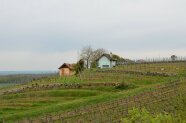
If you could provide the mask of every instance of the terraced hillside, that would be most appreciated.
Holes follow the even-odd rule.
[[[185,106],[185,98],[181,98],[185,96],[185,85],[186,81],[185,77],[186,73],[186,62],[179,63],[155,64],[150,65],[158,68],[157,70],[168,65],[171,69],[167,70],[166,73],[172,73],[176,75],[170,76],[152,75],[127,72],[122,72],[126,69],[115,68],[111,71],[108,69],[100,72],[100,70],[86,70],[81,74],[77,76],[67,77],[49,77],[36,80],[28,83],[0,89],[0,122],[67,122],[71,123],[76,122],[118,122],[123,117],[127,117],[128,111],[134,107],[140,108],[145,107],[152,113],[156,113],[164,111],[178,115],[184,116],[185,110],[181,111],[180,108]],[[128,67],[128,71],[134,71],[133,67]],[[154,69],[149,71],[150,72],[159,72]],[[170,104],[171,100],[175,103]],[[173,100],[181,100],[176,102]],[[162,107],[168,107],[166,109]]]
[[[185,100],[186,100],[185,95],[186,97],[186,88],[185,90],[186,84],[184,79],[184,82],[174,82],[168,85],[156,88],[152,91],[141,93],[134,96],[130,96],[128,97],[117,99],[116,100],[100,104],[93,106],[88,106],[85,108],[77,110],[74,112],[66,112],[66,114],[62,114],[60,118],[61,121],[66,122],[79,122],[77,123],[85,122],[110,123],[115,122],[119,122],[122,117],[127,117],[128,113],[129,110],[135,107],[136,108],[147,108],[152,114],[161,113],[165,113],[165,112],[174,114],[174,116],[180,115],[180,111],[181,111],[181,115],[182,119],[185,119],[185,111],[186,111],[184,107],[186,106]],[[60,121],[54,118],[56,117],[50,117],[52,118],[48,120],[55,121]]]

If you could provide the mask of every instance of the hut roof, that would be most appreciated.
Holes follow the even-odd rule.
[[[65,63],[58,68],[59,69],[64,68],[68,68],[72,70],[73,69],[71,64]]]
[[[117,61],[115,58],[114,60],[110,54],[104,54],[100,56],[96,61],[97,61],[104,56],[106,57],[111,61]]]

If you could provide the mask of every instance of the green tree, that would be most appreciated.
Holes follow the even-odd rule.
[[[116,60],[122,60],[123,58],[118,55],[114,54],[112,54],[112,58]]]
[[[171,58],[172,61],[176,61],[177,57],[176,55],[172,55]]]
[[[80,73],[84,70],[84,61],[85,60],[81,59],[74,65],[74,69],[76,73],[76,75]]]

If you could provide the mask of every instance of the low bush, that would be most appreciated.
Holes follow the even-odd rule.
[[[121,83],[115,87],[116,89],[123,90],[132,89],[137,88],[137,86],[133,84],[129,84],[125,82],[123,82]]]
[[[173,115],[166,113],[162,114],[162,113],[154,115],[153,115],[144,108],[145,109],[140,110],[136,108],[132,109],[134,110],[129,110],[129,113],[127,117],[122,119],[121,118],[121,123],[186,123],[186,121],[182,119],[182,118],[178,116],[174,117]]]

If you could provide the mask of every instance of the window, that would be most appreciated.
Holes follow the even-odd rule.
[[[103,68],[109,68],[109,65],[102,65]]]

